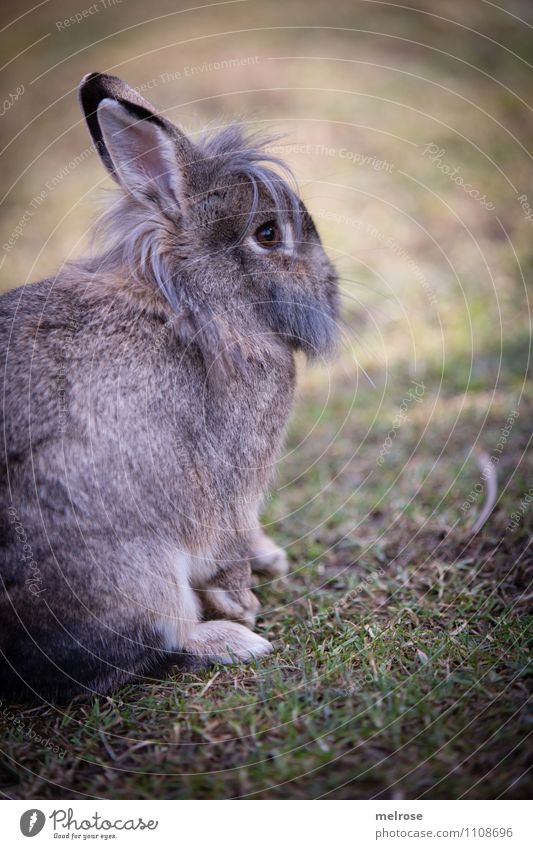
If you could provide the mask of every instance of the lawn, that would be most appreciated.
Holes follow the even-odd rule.
[[[152,3],[153,20],[138,0],[99,12],[65,31],[55,26],[66,12],[45,5],[11,28],[10,56],[43,36],[42,42],[8,66],[4,89],[25,88],[5,114],[2,290],[48,274],[69,254],[78,255],[86,248],[88,224],[106,181],[94,155],[68,166],[89,145],[72,90],[85,71],[112,70],[138,86],[153,84],[144,93],[191,132],[232,119],[278,128],[285,136],[276,144],[293,168],[329,253],[339,269],[343,298],[342,342],[330,363],[300,364],[299,392],[285,448],[263,518],[267,531],[287,549],[292,569],[287,579],[259,583],[259,631],[273,641],[277,651],[259,663],[143,682],[106,697],[62,706],[1,706],[0,792],[6,798],[523,798],[529,759],[533,468],[530,448],[533,394],[530,360],[533,199],[531,154],[533,51],[531,7],[527,2],[420,2],[417,9],[365,2],[263,4],[253,1],[181,13],[174,3]],[[12,249],[4,246],[28,207],[33,212]],[[6,22],[20,13],[20,4],[6,3]],[[479,531],[471,533],[487,505],[493,510]]]

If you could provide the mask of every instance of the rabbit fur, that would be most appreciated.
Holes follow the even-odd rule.
[[[120,190],[97,226],[100,247],[87,258],[66,264],[53,277],[9,292],[0,298],[0,353],[3,377],[0,506],[0,696],[14,700],[67,700],[75,696],[107,693],[136,677],[157,674],[171,664],[187,668],[201,663],[245,661],[267,654],[272,645],[252,630],[259,605],[251,589],[251,568],[272,575],[285,574],[286,556],[259,528],[258,513],[280,451],[294,393],[296,351],[322,358],[336,344],[337,274],[324,252],[312,220],[280,162],[234,126],[192,141],[119,78],[92,72],[80,84],[80,102],[98,153]]]

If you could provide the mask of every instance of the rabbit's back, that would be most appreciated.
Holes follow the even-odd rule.
[[[212,396],[201,355],[194,344],[185,344],[162,315],[137,307],[118,291],[110,292],[93,281],[92,289],[73,280],[54,280],[32,285],[0,298],[0,332],[2,336],[2,372],[5,376],[2,428],[6,438],[2,460],[8,485],[2,489],[4,536],[8,541],[5,562],[17,560],[7,509],[16,509],[43,561],[63,560],[62,569],[81,571],[71,564],[73,551],[101,549],[101,557],[137,538],[176,544],[193,551],[212,549],[219,530],[242,527],[248,501],[260,496],[270,475],[291,401],[294,378],[292,357],[250,362],[227,389]]]
[[[155,510],[150,482],[160,460],[159,454],[166,439],[167,416],[160,414],[161,383],[166,380],[164,358],[153,343],[158,329],[128,308],[121,298],[88,297],[84,289],[46,281],[0,298],[4,385],[3,426],[6,439],[4,462],[9,485],[2,493],[14,505],[34,506],[47,516],[46,524],[49,534],[56,520],[61,533],[79,521],[87,533],[103,534],[102,520],[119,534],[121,526],[135,521],[138,530]],[[138,505],[141,466],[143,505]],[[175,440],[167,447],[172,451]],[[158,375],[156,360],[160,359]]]

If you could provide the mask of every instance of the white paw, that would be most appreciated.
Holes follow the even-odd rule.
[[[213,620],[198,624],[190,635],[184,650],[208,660],[226,664],[255,659],[270,653],[273,649],[272,645],[265,639],[244,626],[237,623],[223,620]]]
[[[268,537],[264,534],[261,534],[254,543],[251,560],[251,567],[253,571],[274,577],[279,577],[287,575],[289,568],[288,559],[284,550],[278,546]]]

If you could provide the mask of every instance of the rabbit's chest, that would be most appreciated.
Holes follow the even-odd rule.
[[[241,471],[246,478],[246,471],[254,469],[258,474],[275,461],[281,446],[293,399],[293,384],[285,380],[281,383],[272,378],[267,381],[250,382],[246,389],[236,388],[234,392],[229,392],[218,405],[212,405],[206,421],[213,441],[218,447],[223,463]]]

